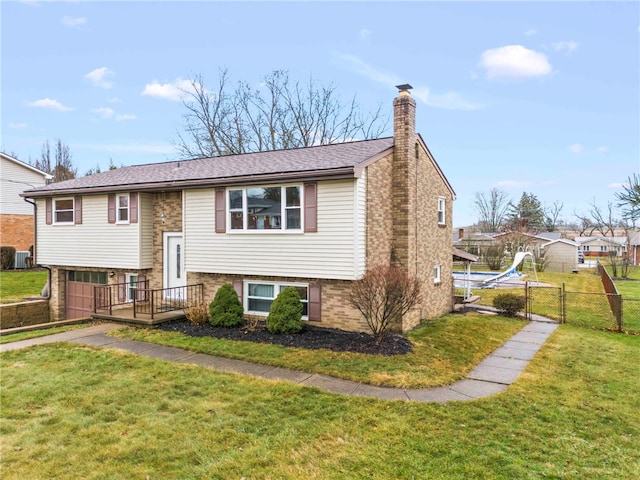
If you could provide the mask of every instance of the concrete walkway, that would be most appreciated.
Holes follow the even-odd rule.
[[[191,364],[220,371],[256,376],[261,378],[283,380],[336,393],[381,399],[426,402],[466,401],[490,396],[503,391],[516,380],[522,371],[558,325],[555,323],[532,321],[486,358],[464,379],[448,386],[419,389],[403,389],[372,386],[319,374],[315,374],[192,352],[186,350],[144,342],[121,339],[108,336],[108,332],[122,328],[119,324],[106,323],[37,338],[9,343],[0,345],[0,353],[53,342],[67,342],[98,347],[119,349],[139,355],[178,363]]]

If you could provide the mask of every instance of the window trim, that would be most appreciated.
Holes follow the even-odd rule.
[[[310,304],[309,298],[310,292],[310,286],[308,283],[286,282],[255,280],[243,280],[243,290],[242,301],[245,314],[268,317],[269,312],[258,311],[249,309],[249,299],[252,298],[267,299],[267,297],[261,297],[249,296],[249,284],[268,285],[272,285],[274,288],[274,297],[270,300],[273,302],[283,287],[294,286],[292,287],[306,288],[307,292],[307,300],[301,299],[301,303],[306,303],[307,307],[307,315],[302,315],[302,320],[307,321],[309,312]]]
[[[441,265],[435,265],[434,268],[434,284],[438,284],[442,283],[441,270]]]
[[[257,234],[299,234],[305,232],[305,186],[301,183],[294,183],[292,184],[282,184],[230,187],[226,189],[224,196],[226,202],[225,209],[226,233]],[[248,229],[249,218],[247,196],[248,189],[273,188],[278,186],[281,190],[280,212],[280,228],[260,229]],[[300,217],[300,224],[299,228],[287,228],[287,212],[293,209],[298,209]],[[293,206],[287,206],[286,188],[297,187],[299,191],[299,205]],[[231,208],[231,200],[230,196],[232,191],[242,191],[242,205],[241,210],[238,208]],[[242,229],[236,228],[232,228],[232,213],[242,212]]]
[[[115,200],[116,218],[116,224],[131,224],[131,195],[128,193],[125,194],[116,194]],[[121,217],[121,212],[125,210],[124,208],[120,207],[120,198],[127,197],[127,205],[126,209],[127,215],[127,219],[122,221]]]
[[[62,197],[53,199],[52,211],[53,223],[55,225],[74,225],[76,220],[75,211],[75,197]],[[71,221],[57,221],[58,212],[68,212],[71,212]],[[57,207],[57,202],[71,200],[72,204],[70,209],[59,210]]]
[[[441,225],[446,225],[446,198],[442,196],[438,196],[437,210],[437,214],[438,224]]]

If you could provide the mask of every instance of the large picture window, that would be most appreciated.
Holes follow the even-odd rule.
[[[267,315],[273,302],[279,293],[285,288],[289,286],[295,287],[300,296],[303,307],[303,319],[307,319],[308,315],[308,285],[304,284],[261,282],[246,281],[244,284],[245,291],[244,300],[244,308],[247,313],[261,315]]]
[[[74,198],[62,198],[60,199],[54,199],[54,224],[74,224]]]
[[[302,227],[302,188],[299,184],[295,186],[251,187],[239,189],[229,189],[228,194],[228,217],[231,231],[263,231],[267,230],[292,231],[300,231]]]

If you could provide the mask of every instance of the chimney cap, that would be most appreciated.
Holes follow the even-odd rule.
[[[413,88],[410,84],[403,84],[395,86],[401,93],[403,92],[407,92]]]

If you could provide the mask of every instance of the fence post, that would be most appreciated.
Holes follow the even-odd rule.
[[[561,303],[560,322],[562,324],[566,323],[566,285],[564,281],[562,284],[561,290],[560,301]]]
[[[615,295],[615,297],[617,299],[616,306],[617,306],[615,314],[617,324],[618,332],[623,332],[623,298],[621,294]]]
[[[526,280],[524,290],[525,288],[525,319],[530,320],[531,320],[529,300],[529,293],[528,280]]]

